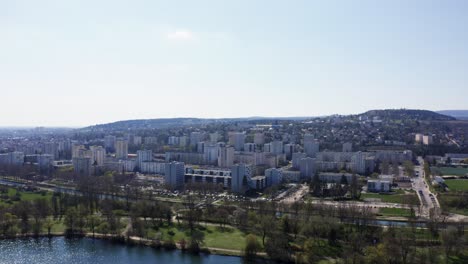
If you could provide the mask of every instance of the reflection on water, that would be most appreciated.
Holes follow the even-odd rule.
[[[141,246],[129,246],[117,244],[102,240],[94,240],[89,238],[77,239],[66,239],[62,237],[55,238],[24,239],[4,240],[0,241],[0,263],[4,264],[37,263],[48,263],[52,264],[67,263],[75,264],[82,263],[105,264],[110,263],[114,264],[133,263],[200,263],[216,264],[221,263],[232,264],[243,263],[242,259],[238,257],[233,257],[213,255],[200,255],[196,256],[189,254],[185,254],[178,250],[171,251],[159,250]]]

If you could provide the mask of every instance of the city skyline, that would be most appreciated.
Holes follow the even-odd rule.
[[[232,3],[175,1],[168,3],[156,1],[101,1],[97,3],[89,1],[72,2],[50,1],[0,2],[0,84],[2,96],[0,126],[56,126],[79,127],[122,120],[178,117],[223,118],[261,116],[269,117],[318,116],[337,114],[356,114],[375,109],[396,109],[400,108],[433,110],[466,109],[468,56],[466,49],[468,39],[465,33],[467,3],[460,1],[441,2],[431,1],[389,1],[383,2],[363,1],[358,5],[341,1],[296,1],[288,4],[277,1],[236,1]]]

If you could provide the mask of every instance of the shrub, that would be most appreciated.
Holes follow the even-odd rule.
[[[248,257],[255,257],[257,253],[260,249],[261,247],[259,242],[258,241],[256,236],[252,234],[250,234],[246,236],[246,244],[244,250],[245,256]]]
[[[163,246],[166,250],[173,250],[177,248],[177,247],[173,239],[169,239],[169,240],[164,241]]]

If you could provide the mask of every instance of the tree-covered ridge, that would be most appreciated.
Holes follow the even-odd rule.
[[[374,110],[368,111],[358,116],[364,116],[372,118],[377,117],[383,120],[406,120],[431,121],[449,121],[456,120],[456,118],[431,111],[427,110],[403,109],[387,109],[383,110]]]
[[[218,123],[245,122],[264,122],[271,123],[275,121],[281,122],[284,121],[304,121],[314,119],[314,117],[257,117],[235,118],[163,118],[149,119],[127,120],[120,121],[104,124],[100,124],[84,128],[83,130],[117,130],[140,129],[156,129],[178,127],[204,125]],[[414,121],[451,121],[456,120],[456,118],[449,116],[426,110],[396,109],[389,109],[385,110],[372,110],[356,116],[361,117],[366,117],[371,119],[376,118],[387,121],[413,120]],[[354,116],[350,115],[348,116],[340,116],[343,118],[351,118]],[[321,117],[325,119],[335,117],[333,116],[329,117]]]

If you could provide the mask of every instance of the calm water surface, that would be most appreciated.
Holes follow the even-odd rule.
[[[182,263],[235,264],[242,263],[242,259],[238,257],[233,257],[213,255],[201,255],[197,256],[185,254],[178,250],[171,251],[159,250],[141,246],[129,246],[117,244],[102,240],[94,240],[89,238],[77,239],[66,239],[62,237],[51,238],[0,240],[0,264],[39,263],[55,264],[64,263],[70,263],[75,264],[82,263],[105,264],[109,263],[113,264],[142,263],[173,263],[177,264]]]

